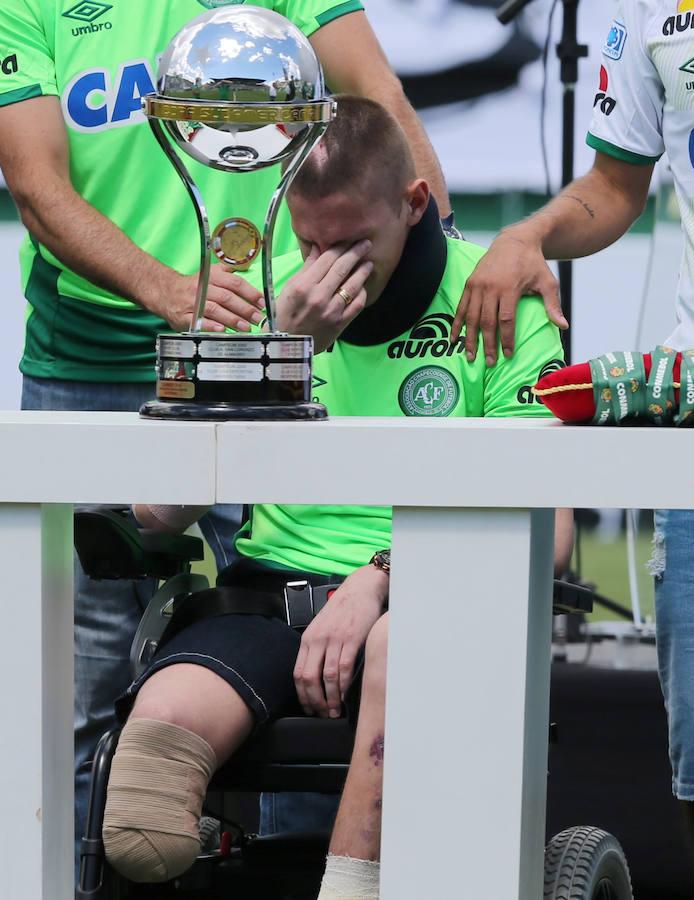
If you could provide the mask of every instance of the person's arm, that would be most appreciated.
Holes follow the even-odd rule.
[[[327,23],[312,34],[310,40],[319,57],[325,73],[327,84],[333,92],[356,94],[379,102],[395,117],[405,131],[415,161],[417,176],[427,181],[436,200],[442,217],[448,216],[451,211],[450,199],[438,158],[416,113],[404,93],[399,79],[390,66],[364,11],[355,11]]]
[[[339,717],[343,700],[352,678],[358,652],[365,642],[370,630],[383,613],[389,590],[389,575],[374,565],[368,564],[355,570],[336,591],[303,633],[294,671],[294,678],[298,697],[306,714],[334,718]]]
[[[468,280],[454,320],[451,339],[457,340],[464,321],[466,325],[466,352],[470,360],[476,357],[479,330],[483,336],[485,358],[489,366],[495,364],[497,353],[497,324],[504,354],[510,356],[514,350],[516,304],[522,295],[534,293],[542,295],[549,319],[561,328],[569,327],[561,310],[558,283],[545,260],[584,257],[605,248],[622,236],[640,215],[646,203],[653,165],[635,165],[598,152],[592,169],[584,176],[575,180],[543,208],[527,219],[503,230]]]
[[[565,508],[558,508],[555,512],[554,564],[554,571],[555,577],[560,577],[569,569],[574,543],[574,532],[573,509]]]
[[[185,276],[164,265],[140,249],[110,220],[87,202],[74,190],[70,178],[68,142],[59,99],[55,96],[41,96],[0,107],[0,165],[23,222],[32,235],[67,266],[96,285],[126,299],[134,301],[167,321],[175,330],[186,330],[190,325],[197,285],[197,275]],[[222,331],[225,327],[248,329],[247,321],[259,321],[262,317],[259,311],[260,292],[218,265],[213,267],[205,313],[205,329]]]
[[[474,358],[479,327],[483,330],[485,358],[492,364],[496,358],[496,333],[498,325],[503,352],[510,356],[514,350],[514,325],[516,302],[523,292],[541,293],[550,319],[561,328],[569,327],[561,311],[557,283],[543,259],[572,259],[599,251],[623,235],[642,211],[655,163],[665,151],[662,125],[665,101],[663,81],[653,59],[649,33],[659,13],[655,5],[634,0],[618,0],[609,41],[600,58],[592,117],[586,141],[598,154],[589,174],[572,182],[560,195],[530,219],[504,231],[469,282],[453,325],[452,338],[456,339],[464,320],[467,326],[466,351]]]

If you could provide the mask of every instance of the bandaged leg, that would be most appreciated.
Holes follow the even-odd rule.
[[[185,728],[156,720],[135,718],[128,721],[122,732],[111,770],[104,818],[103,835],[106,856],[110,864],[125,877],[136,882],[161,882],[180,875],[192,865],[199,851],[198,823],[207,786],[217,766],[216,754],[205,740]]]
[[[375,861],[356,859],[329,854],[318,900],[379,900],[379,890],[380,864]]]

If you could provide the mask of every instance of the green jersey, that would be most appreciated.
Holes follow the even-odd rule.
[[[141,110],[140,96],[155,90],[156,62],[175,32],[206,9],[227,5],[225,0],[112,0],[108,3],[89,0],[2,0],[0,7],[0,107],[46,94],[61,99],[69,143],[71,179],[75,189],[85,200],[115,223],[133,242],[165,264],[187,275],[196,272],[199,265],[199,238],[195,212],[184,187],[152,135]],[[20,369],[28,375],[46,378],[97,381],[154,381],[155,337],[160,330],[170,330],[166,323],[136,305],[96,287],[69,269],[29,235],[21,250],[22,281],[28,304],[26,343]],[[212,227],[230,215],[246,217],[262,228],[269,200],[279,181],[278,168],[233,175],[217,172],[187,157],[185,162],[205,198]],[[254,0],[292,20],[307,36],[338,16],[363,8],[359,0]],[[275,234],[275,252],[282,253],[296,247],[286,211],[282,209]]]
[[[531,387],[546,371],[563,366],[563,354],[558,329],[548,321],[541,298],[525,297],[518,306],[515,354],[508,360],[501,353],[495,366],[487,368],[481,346],[475,362],[469,364],[464,353],[464,337],[453,343],[449,337],[453,318],[466,281],[485,250],[460,240],[448,240],[445,268],[430,303],[422,309],[418,296],[407,298],[408,284],[415,293],[420,288],[416,280],[423,265],[416,259],[409,265],[401,263],[399,277],[391,280],[384,295],[360,316],[330,349],[314,358],[314,399],[325,404],[331,416],[512,417],[545,417],[551,414],[532,394]],[[347,574],[369,561],[374,552],[390,546],[392,513],[390,507],[366,506],[262,505],[253,506],[252,519],[236,540],[240,553],[284,567],[324,574]],[[411,299],[408,327],[386,340],[368,344],[368,331],[377,332],[384,316],[378,316],[378,307],[390,305],[394,316],[403,313]],[[276,264],[278,288],[301,266],[301,256],[297,252]],[[366,328],[354,328],[365,315],[371,319]],[[395,280],[403,291],[393,290]]]

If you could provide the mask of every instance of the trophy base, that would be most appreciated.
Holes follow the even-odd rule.
[[[214,421],[236,420],[241,421],[275,421],[323,419],[327,417],[327,409],[312,398],[312,366],[313,345],[311,337],[269,333],[249,334],[227,333],[160,334],[157,339],[156,398],[144,404],[139,411],[144,418]]]
[[[210,403],[196,402],[152,400],[143,404],[140,409],[140,416],[148,418],[199,421],[278,421],[301,420],[318,420],[328,418],[327,408],[318,402],[259,404],[219,402]]]

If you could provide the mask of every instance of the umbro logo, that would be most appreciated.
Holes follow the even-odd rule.
[[[97,2],[93,2],[93,0],[83,0],[61,14],[65,17],[88,23],[92,23],[111,10],[113,6],[105,3]]]
[[[690,76],[694,76],[694,57],[688,60],[679,67],[679,70]],[[686,90],[690,91],[694,90],[694,80],[690,80],[685,82],[685,86]]]

